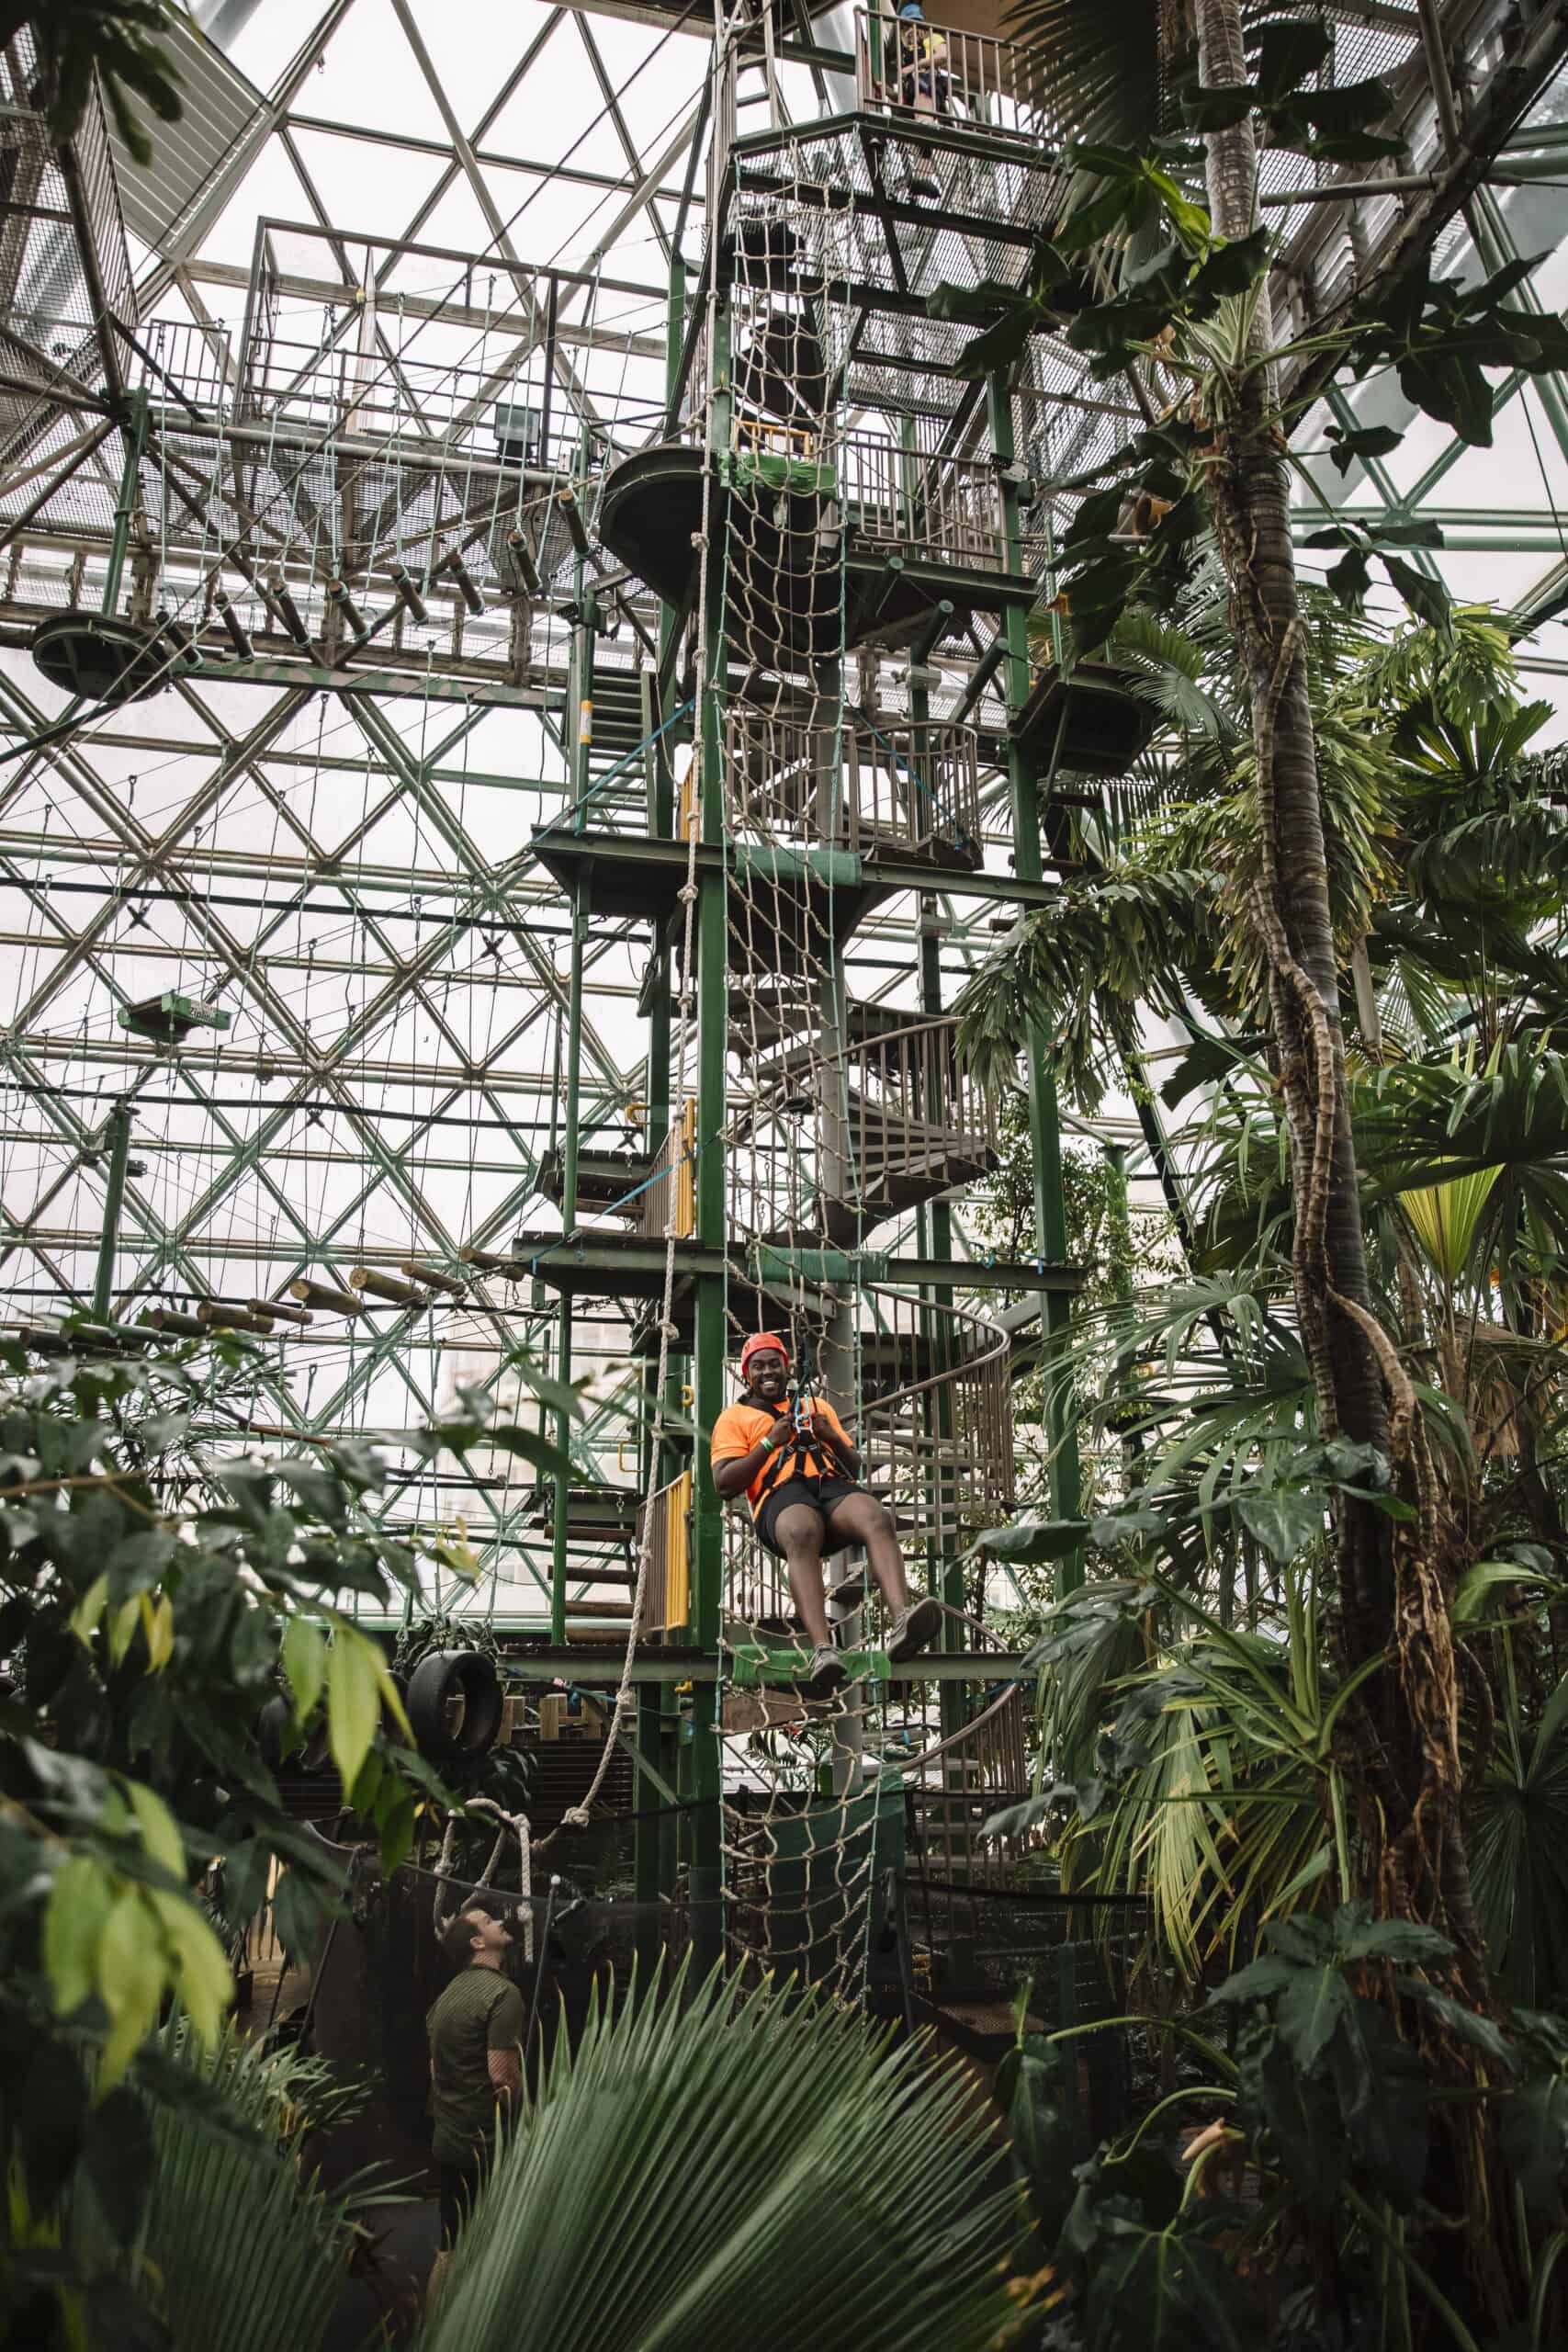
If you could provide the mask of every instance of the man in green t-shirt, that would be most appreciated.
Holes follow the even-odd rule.
[[[518,1987],[501,1972],[513,1939],[503,1922],[472,1906],[457,1915],[442,1932],[443,1950],[459,1971],[426,2014],[432,2073],[433,2153],[440,2174],[442,2254],[448,2250],[478,2184],[481,2156],[491,2140],[498,2117],[505,2118],[521,2099],[525,2007]]]

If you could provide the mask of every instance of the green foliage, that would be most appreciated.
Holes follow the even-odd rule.
[[[415,1552],[380,1535],[362,1504],[386,1475],[376,1447],[355,1439],[298,1459],[204,1453],[201,1429],[223,1430],[224,1353],[204,1373],[186,1361],[57,1356],[39,1371],[15,1344],[0,1353],[0,1650],[14,1681],[0,1713],[0,2153],[26,2185],[11,2225],[28,2247],[52,2243],[66,2210],[96,2214],[95,2249],[107,2232],[130,2258],[136,2200],[103,2189],[105,2115],[184,2165],[186,2121],[232,2115],[244,2071],[221,2036],[231,1984],[224,1942],[268,1907],[287,1946],[307,1953],[341,1899],[341,1874],[325,1847],[290,1822],[257,1734],[262,1707],[287,1688],[297,1737],[324,1731],[345,1792],[390,1868],[407,1852],[418,1797],[446,1792],[413,1748],[380,1645],[353,1622],[362,1601],[383,1610],[420,1575]],[[535,1432],[488,1427],[482,1394],[464,1392],[457,1419],[428,1430],[389,1433],[389,1442],[425,1459],[482,1444],[533,1453]],[[174,2229],[201,2232],[208,2176],[195,2149]],[[269,2194],[264,2227],[287,2234],[297,2185],[290,2162]],[[171,1999],[192,2021],[176,2065],[152,2029]],[[100,2287],[57,2260],[51,2293],[92,2300]],[[30,2274],[23,2265],[7,2290],[28,2298]],[[317,2233],[325,2263],[339,2224]]]
[[[1495,1637],[1505,1648],[1504,1698],[1480,1782],[1472,1798],[1468,1848],[1475,1905],[1499,1984],[1512,2000],[1534,2007],[1568,2004],[1568,1676],[1561,1680],[1533,1723],[1524,1709],[1513,1667],[1513,1634],[1506,1630]]]
[[[613,2352],[743,2343],[760,2330],[776,2343],[840,2338],[875,2352],[990,2346],[1011,2308],[998,2270],[1012,2199],[985,2193],[990,2154],[987,2126],[962,2073],[931,2069],[915,2045],[897,2051],[859,2018],[767,1987],[748,1994],[720,1974],[682,2000],[649,1985],[615,2018],[596,2004],[574,2052],[561,2039],[530,2114],[497,2159],[422,2341],[423,2352],[510,2352],[519,2340]]]
[[[0,7],[0,42],[9,43],[20,30],[30,30],[37,46],[42,82],[42,98],[51,137],[63,145],[75,135],[85,111],[95,72],[127,147],[142,165],[152,160],[152,143],[137,110],[138,101],[166,125],[179,121],[183,112],[178,78],[164,46],[175,20],[171,0],[6,0]]]

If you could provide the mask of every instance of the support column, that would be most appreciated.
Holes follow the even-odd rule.
[[[835,954],[818,990],[817,1062],[819,1074],[818,1189],[824,1245],[830,1240],[829,1208],[833,1203],[852,1208],[859,1193],[859,1177],[851,1146],[847,1111],[849,1081],[846,984],[841,964]],[[818,717],[813,738],[813,826],[816,840],[829,853],[836,844],[843,763],[841,663],[837,658],[815,665],[812,697]],[[858,1414],[854,1291],[850,1283],[836,1283],[818,1365],[826,1400],[848,1428]],[[864,1718],[863,1690],[850,1690],[831,1726],[831,1792],[840,1797],[858,1791],[863,1777]],[[858,1605],[835,1612],[841,1647],[858,1646],[863,1614]]]
[[[125,452],[104,590],[102,610],[107,616],[117,614],[131,527],[140,492],[141,468],[149,437],[150,415],[148,397],[144,390],[135,390],[126,395],[127,413],[124,424]]]
[[[721,865],[701,874],[696,911],[697,1086],[694,1184],[697,1239],[707,1249],[723,1250],[728,1236],[724,1143],[728,1012],[728,933],[726,879]],[[692,1640],[716,1656],[720,1640],[724,1561],[722,1505],[712,1478],[709,1445],[713,1426],[726,1401],[726,1298],[723,1274],[705,1274],[697,1278],[695,1304],[694,1515],[691,1570]],[[715,1963],[722,1952],[722,1802],[719,1684],[696,1682],[692,1694],[691,1792],[699,1808],[690,1817],[690,1883],[694,1913],[694,1952],[700,1975]],[[726,836],[721,715],[728,660],[723,609],[724,571],[716,547],[698,550],[709,580],[696,731],[697,807],[703,844],[722,848]],[[729,447],[729,308],[722,293],[714,307],[708,464],[716,469]],[[722,492],[708,504],[711,517],[723,514]]]
[[[94,1317],[100,1321],[110,1319],[118,1232],[127,1175],[132,1116],[130,1102],[122,1101],[110,1111],[107,1124],[108,1164],[102,1238],[96,1269],[93,1302]]]
[[[1042,1033],[1032,1023],[1025,1047],[1026,1084],[1033,1178],[1036,1249],[1045,1261],[1064,1261],[1067,1250],[1057,1095]],[[1070,1301],[1064,1293],[1042,1292],[1041,1307],[1047,1432],[1052,1456],[1050,1478],[1053,1516],[1078,1517],[1081,1499],[1080,1463],[1069,1404],[1057,1391],[1055,1375],[1069,1327]],[[987,380],[988,418],[998,474],[1006,570],[1023,571],[1017,485],[1009,479],[1015,453],[1011,404],[1005,374]],[[1007,760],[1013,823],[1015,872],[1020,882],[1039,882],[1043,876],[1037,781],[1033,770],[1009,730]],[[999,674],[1010,721],[1022,707],[1031,690],[1026,615],[1010,605],[1001,621],[1006,650]],[[1085,1577],[1080,1552],[1063,1557],[1055,1577],[1058,1597],[1081,1586]]]
[[[563,1132],[561,1214],[563,1234],[570,1235],[575,1228],[577,1216],[584,943],[584,893],[588,886],[579,881],[573,888]],[[554,1495],[552,1526],[551,1639],[558,1645],[565,1642],[570,1476],[557,1479]],[[558,1379],[569,1385],[572,1374],[573,1303],[570,1293],[563,1291],[559,1308]],[[563,1409],[556,1417],[556,1443],[562,1453],[570,1453],[571,1429],[570,1414]]]

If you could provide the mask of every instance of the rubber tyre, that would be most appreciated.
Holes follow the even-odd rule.
[[[293,1711],[289,1699],[280,1694],[266,1702],[257,1720],[256,1732],[264,1760],[274,1773],[283,1770],[303,1777],[314,1777],[325,1768],[330,1756],[330,1740],[324,1724],[310,1735],[302,1745],[292,1746],[285,1753],[285,1742],[289,1739],[293,1723]]]
[[[431,1653],[419,1662],[409,1679],[405,1707],[421,1753],[434,1760],[481,1754],[493,1745],[501,1728],[505,1696],[492,1659],[480,1652],[450,1650]],[[460,1693],[465,1702],[460,1724],[455,1736],[446,1729],[446,1712],[448,1702]]]

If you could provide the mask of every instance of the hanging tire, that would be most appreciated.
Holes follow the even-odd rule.
[[[330,1755],[330,1742],[324,1724],[300,1743],[293,1737],[294,1712],[289,1699],[280,1694],[266,1702],[256,1721],[256,1735],[265,1763],[275,1773],[286,1768],[303,1777],[314,1776],[324,1769]]]
[[[414,1668],[408,1684],[405,1707],[421,1753],[434,1760],[481,1754],[493,1745],[501,1727],[505,1696],[493,1661],[481,1652],[448,1650],[429,1653]],[[448,1719],[451,1701],[462,1699],[461,1715],[454,1729]]]

